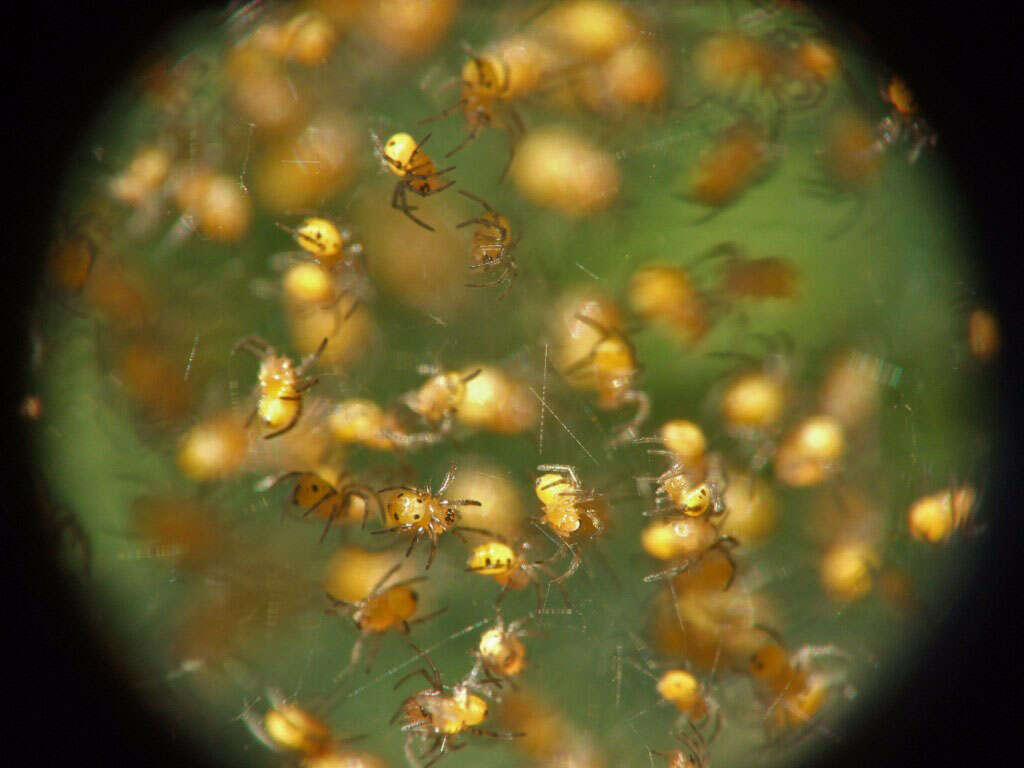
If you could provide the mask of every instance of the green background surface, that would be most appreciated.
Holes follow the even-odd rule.
[[[528,127],[569,122],[616,155],[624,181],[621,200],[603,214],[574,222],[523,201],[509,182],[497,186],[507,138],[491,130],[458,156],[457,182],[507,214],[520,232],[520,278],[502,303],[490,291],[474,289],[462,309],[442,326],[381,290],[372,306],[387,343],[343,371],[325,371],[316,393],[325,397],[369,396],[382,404],[419,384],[416,366],[438,358],[454,368],[473,360],[513,361],[536,376],[543,359],[543,318],[563,289],[593,283],[620,300],[630,273],[647,260],[688,265],[717,243],[736,240],[753,256],[783,255],[801,270],[800,299],[751,305],[724,318],[700,345],[686,351],[655,328],[641,328],[634,337],[645,387],[656,404],[647,429],[679,415],[702,421],[714,448],[740,453],[715,420],[712,395],[737,364],[706,352],[761,353],[753,333],[785,332],[795,341],[795,412],[806,412],[831,354],[852,346],[883,359],[893,375],[884,387],[877,440],[847,456],[847,476],[887,511],[886,563],[907,569],[927,608],[926,618],[902,618],[876,594],[843,609],[826,599],[817,581],[818,550],[804,533],[812,494],[779,488],[780,527],[767,545],[737,550],[742,575],[773,601],[789,645],[835,643],[853,656],[844,671],[852,701],[834,696],[821,728],[798,746],[829,744],[843,713],[882,694],[948,606],[972,558],[908,540],[902,515],[912,500],[953,480],[983,482],[991,411],[988,381],[965,349],[965,316],[972,303],[976,259],[965,210],[939,157],[927,154],[912,167],[893,150],[880,182],[865,197],[816,194],[824,120],[837,109],[858,102],[880,78],[852,50],[845,59],[856,94],[844,80],[815,110],[785,117],[778,161],[768,176],[716,216],[703,221],[703,209],[678,197],[694,158],[735,115],[728,107],[667,108],[649,118],[617,123],[580,113],[566,116],[529,103],[520,108]],[[254,743],[237,716],[271,684],[304,702],[338,698],[329,720],[340,734],[367,734],[359,744],[402,764],[400,735],[387,719],[414,686],[391,688],[416,662],[399,638],[387,636],[372,671],[335,682],[356,637],[350,624],[323,614],[321,577],[339,534],[318,545],[318,529],[281,516],[287,493],[256,494],[252,475],[199,490],[179,475],[172,458],[184,425],[155,426],[140,418],[108,369],[108,328],[94,316],[81,317],[43,296],[39,330],[47,352],[37,383],[47,411],[39,432],[38,457],[55,499],[78,516],[89,534],[94,555],[81,597],[142,690],[197,732],[227,765],[278,764],[283,760]],[[630,497],[613,505],[614,532],[584,552],[584,568],[567,584],[574,611],[536,617],[526,679],[583,730],[596,736],[609,764],[648,765],[646,746],[667,750],[675,711],[659,703],[652,682],[628,666],[617,676],[616,653],[643,633],[654,586],[640,581],[653,567],[637,545],[645,501]],[[185,352],[200,333],[194,365],[205,382],[197,417],[249,391],[257,364],[229,355],[237,338],[255,332],[289,351],[289,335],[278,302],[252,296],[253,278],[273,279],[268,257],[289,248],[272,215],[260,210],[245,240],[228,246],[194,238],[170,253],[160,247],[162,231],[141,241],[114,229],[109,236],[163,292],[173,333]],[[168,641],[191,602],[217,585],[144,556],[128,531],[131,505],[141,494],[197,494],[215,505],[238,542],[258,542],[279,570],[265,572],[268,593],[285,602],[279,622],[255,627],[239,646],[253,676],[182,671]],[[658,467],[639,447],[609,454],[603,445],[623,415],[596,413],[591,399],[556,383],[553,407],[594,457],[588,457],[568,434],[547,420],[543,453],[535,433],[509,438],[480,433],[408,457],[420,480],[438,482],[450,464],[485,456],[505,468],[531,508],[531,474],[540,462],[576,464],[586,484],[604,488]],[[425,71],[457,72],[463,39],[477,47],[508,29],[478,2],[461,16],[434,55],[384,73],[349,70],[357,85],[343,106],[378,134],[403,128],[444,107],[416,86]],[[429,575],[433,601],[449,606],[444,616],[414,629],[450,683],[470,669],[472,645],[493,614],[494,583],[463,573],[463,545],[446,539]],[[69,172],[67,206],[71,211],[161,126],[129,88],[83,146],[81,166]],[[726,727],[712,750],[716,766],[789,759],[791,752],[767,747],[757,702],[746,680],[725,675],[713,688],[726,707]],[[655,3],[653,27],[675,56],[672,104],[683,104],[689,86],[686,53],[707,29],[720,28],[750,8]],[[388,201],[376,160],[367,153],[361,180],[323,205],[323,213],[340,218]],[[216,60],[224,32],[217,22],[204,20],[182,30],[170,47]],[[191,119],[218,125],[225,112],[223,83],[215,66],[192,98]],[[511,748],[476,742],[446,759],[446,765],[504,765],[520,759]],[[463,124],[454,118],[434,125],[433,147],[455,146]],[[241,168],[248,149],[225,128],[224,169]],[[329,94],[340,61],[359,61],[350,50],[305,84]],[[509,596],[504,614],[513,619],[534,610],[531,590]],[[472,211],[467,201],[449,193],[427,203],[424,210]],[[349,464],[357,470],[391,460],[354,449]],[[98,168],[88,151],[102,145],[106,162]],[[955,552],[969,553],[978,544],[958,539]],[[834,238],[829,234],[853,216],[853,225]]]

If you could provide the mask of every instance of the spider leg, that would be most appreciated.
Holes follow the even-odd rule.
[[[436,689],[436,681],[427,670],[421,667],[407,674],[398,680],[393,687],[393,690],[397,690],[402,685],[409,680],[419,675],[423,676],[432,687]]]
[[[499,593],[495,601],[495,606],[500,606],[505,597],[509,594],[511,587],[511,581],[506,581]],[[542,602],[542,597],[540,591],[540,587],[539,583],[536,583],[538,598],[538,603],[539,609]]]
[[[402,212],[416,224],[430,231],[434,231],[434,228],[414,215],[412,211],[416,210],[415,206],[409,206],[406,195],[407,183],[404,179],[397,183],[392,196],[392,207]]]
[[[319,543],[322,543],[326,537],[330,529],[334,522],[340,515],[337,505],[333,505],[331,511],[327,517],[323,530],[319,539]]]
[[[376,535],[394,533],[405,533],[413,529],[415,526],[411,524],[404,524],[393,527],[388,527],[376,530],[370,532],[371,535]]]
[[[623,402],[636,402],[637,408],[634,417],[620,429],[618,435],[609,442],[609,446],[614,446],[629,442],[636,438],[638,428],[646,421],[650,414],[651,404],[649,395],[645,392],[637,390],[629,390],[623,396]]]
[[[267,341],[261,337],[254,335],[249,335],[239,340],[232,348],[232,355],[240,351],[246,351],[258,358],[262,358],[271,355],[275,353],[274,347]]]
[[[363,673],[369,674],[372,668],[372,666],[379,652],[382,639],[381,634],[374,634],[370,639],[370,650],[368,659]]]
[[[573,485],[580,487],[582,484],[579,479],[573,466],[567,465],[547,464],[537,466],[537,471],[542,472],[550,473],[550,472],[568,475]]]
[[[595,357],[595,353],[591,351],[580,359],[575,361],[562,370],[562,374],[565,376],[570,376],[584,369],[593,364]]]
[[[255,490],[262,492],[268,491],[288,479],[294,477],[306,474],[305,472],[297,471],[289,471],[274,475],[266,476],[255,486]],[[292,493],[292,502],[295,503],[294,492]]]
[[[412,744],[415,737],[412,732],[407,732],[403,748],[406,760],[410,766],[421,768],[425,768],[421,764],[419,758],[412,749]],[[401,708],[396,715],[401,714]]]
[[[502,278],[506,283],[505,287],[499,295],[498,300],[500,301],[506,297],[511,289],[514,277],[517,273],[514,260],[512,261],[503,273]]]
[[[411,585],[412,584],[419,583],[427,581],[427,577],[424,575],[413,577],[401,581],[391,585],[388,589],[394,589]]]
[[[482,129],[479,127],[474,127],[469,131],[464,139],[453,149],[448,152],[443,156],[446,158],[451,157],[463,149],[478,136]]]
[[[517,111],[510,104],[505,111],[512,120],[512,125],[509,129],[510,144],[509,149],[508,158],[498,181],[500,184],[505,179],[511,167],[519,143],[522,137],[525,133],[525,127]]]
[[[453,463],[448,470],[444,478],[440,487],[439,487],[436,495],[439,496],[443,495],[446,489],[447,489],[454,477],[457,467]]]
[[[407,558],[410,556],[414,548],[420,539],[422,534],[418,531],[413,537],[406,551],[405,556]],[[429,565],[426,567],[429,568]]]
[[[582,560],[577,549],[566,542],[565,545],[572,554],[572,560],[567,571],[560,576],[552,580],[551,583],[555,584],[559,584],[572,576],[580,567]]]
[[[343,677],[352,669],[356,667],[361,656],[367,635],[363,632],[361,632],[354,643],[350,655],[349,661],[346,667],[339,673],[338,677]]]
[[[299,404],[291,420],[282,428],[266,435],[264,435],[264,439],[272,439],[288,432],[296,425],[300,417],[302,409],[301,406],[301,399],[296,398]],[[292,398],[280,398],[283,400]]]
[[[335,489],[331,488],[320,499],[304,511],[301,517],[305,518],[310,514],[318,510],[320,506],[330,499],[337,497],[338,495]],[[297,503],[296,497],[298,489],[296,487],[296,491],[293,494],[293,503]]]
[[[325,613],[329,613],[337,615],[340,611],[349,611],[355,607],[354,604],[340,599],[329,593],[325,593],[326,596],[332,604],[330,608],[325,609]]]
[[[507,262],[502,253],[501,255],[489,258],[481,262],[470,264],[468,268],[471,269],[482,269],[485,271],[493,267],[507,263]]]
[[[406,622],[407,626],[423,623],[432,619],[444,613],[448,610],[448,606],[443,606],[443,607],[423,616],[417,618]]]
[[[420,151],[424,145],[428,142],[432,135],[432,132],[428,132],[416,145],[410,157],[415,157]]]
[[[295,371],[297,377],[302,377],[305,373],[321,356],[328,343],[328,338],[324,337],[317,348],[312,354],[305,358]]]
[[[670,579],[676,575],[685,571],[690,567],[691,561],[687,560],[682,564],[644,577],[643,580],[646,583],[662,580]]]
[[[604,523],[593,509],[585,508],[584,507],[583,512],[588,518],[594,528],[595,535],[600,535],[604,530]]]
[[[446,748],[448,737],[447,733],[441,738],[440,747],[436,749],[437,754],[426,763],[422,765],[422,768],[431,768],[443,757],[447,750]],[[430,752],[426,753],[430,755]]]
[[[485,529],[467,526],[460,526],[462,525],[451,528],[452,532],[468,532],[478,534],[486,537],[490,539],[500,539],[497,534],[494,533]]]
[[[486,288],[490,288],[507,282],[510,287],[511,283],[509,276],[511,269],[507,265],[506,268],[502,271],[498,277],[491,281],[486,283],[467,283],[465,287]],[[472,268],[484,267],[484,263],[470,266]],[[498,298],[503,298],[507,290]]]
[[[429,553],[427,561],[424,570],[429,570],[435,557],[438,547],[437,541],[433,538],[431,538],[431,544]]]
[[[728,579],[722,590],[728,590],[732,584],[736,574],[737,568],[731,552],[732,546],[738,545],[738,541],[731,536],[723,536],[709,549],[716,549],[723,554],[730,566],[730,574]]]
[[[263,719],[251,711],[248,704],[240,717],[246,727],[253,736],[265,746],[273,751],[277,752],[281,751],[281,747],[269,737],[263,726]]]
[[[489,213],[494,214],[495,212],[487,202],[481,198],[464,190],[457,191],[464,196],[478,203]],[[480,223],[487,223],[480,219],[475,220]]]
[[[473,727],[465,730],[476,735],[492,738],[507,740],[524,737],[526,734],[522,732],[501,732]]]
[[[421,657],[430,669],[430,675],[428,679],[431,684],[433,690],[439,693],[443,691],[440,672],[432,660],[426,652],[410,641],[406,641],[409,646],[416,652],[417,656]],[[426,676],[425,670],[421,669]]]
[[[384,573],[382,577],[373,585],[368,594],[368,597],[379,594],[383,586],[401,567],[403,563],[400,562],[396,563]],[[393,586],[401,586],[397,584]]]
[[[460,525],[455,528],[460,531],[478,534],[494,539],[507,544],[507,540],[498,533],[485,529],[468,526],[462,526]],[[466,569],[470,571],[475,569]]]
[[[584,314],[578,313],[574,315],[574,319],[578,320],[591,328],[601,334],[601,341],[613,335],[612,331],[611,331],[600,323]]]
[[[446,436],[441,432],[400,433],[385,429],[381,433],[387,440],[404,449],[408,449],[418,445],[432,445],[441,442]]]
[[[572,604],[568,596],[567,590],[565,589],[564,585],[559,582],[554,582],[558,589],[563,601],[565,608],[571,611],[573,610]]]
[[[715,701],[714,706],[714,713],[712,717],[712,725],[711,734],[705,741],[709,744],[715,740],[720,731],[722,723],[722,714],[720,708]]]
[[[447,117],[458,110],[464,108],[467,99],[460,99],[458,102],[451,106],[446,108],[431,116],[420,120],[418,124],[425,125]]]
[[[447,183],[430,191],[430,194],[436,194],[443,191],[448,188],[454,185],[456,181],[452,180]],[[445,169],[434,174],[436,176],[442,173],[446,173],[452,170],[454,170],[454,166],[449,168]]]
[[[364,509],[362,527],[365,528],[370,512],[370,503],[371,498],[383,515],[383,507],[376,493],[369,486],[350,485],[343,488],[341,493],[342,499],[342,504],[347,499],[351,497],[356,497],[362,499],[364,503]]]

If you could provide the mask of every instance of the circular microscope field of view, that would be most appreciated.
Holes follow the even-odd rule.
[[[789,765],[838,747],[850,720],[883,699],[950,609],[949,586],[967,577],[986,538],[982,504],[994,440],[994,376],[1000,325],[978,288],[982,258],[935,132],[899,74],[887,71],[826,18],[792,3],[571,0],[532,3],[443,0],[313,0],[291,4],[254,3],[186,21],[120,84],[66,171],[33,324],[33,395],[24,402],[53,525],[84,608],[137,689],[220,765],[322,768],[543,766],[708,768]]]

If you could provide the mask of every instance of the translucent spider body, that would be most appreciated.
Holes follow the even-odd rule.
[[[391,200],[391,206],[400,211],[418,225],[430,231],[434,231],[432,227],[413,214],[417,207],[408,204],[407,195],[410,191],[422,197],[427,197],[440,192],[453,185],[455,181],[443,179],[444,174],[454,170],[454,166],[442,169],[438,168],[421,147],[430,139],[430,133],[417,143],[409,133],[396,133],[389,138],[385,144],[380,145],[378,140],[378,151],[386,165],[399,179],[394,189]]]
[[[609,208],[619,199],[624,185],[622,175],[614,155],[600,146],[589,136],[580,131],[563,126],[551,125],[529,131],[517,149],[509,174],[519,193],[531,203],[574,219],[587,216]]]
[[[681,564],[646,577],[645,582],[673,577],[686,570],[712,549],[719,549],[732,564],[729,548],[738,544],[731,536],[723,536],[719,529],[721,516],[726,512],[724,500],[724,480],[715,460],[710,466],[703,479],[696,481],[692,472],[677,462],[657,478],[656,510],[650,514],[662,515],[668,510],[668,517],[651,524],[644,529],[641,535],[643,547],[651,556],[664,561],[684,560]]]
[[[721,515],[724,511],[724,502],[722,496],[724,482],[717,470],[706,472],[707,477],[698,483],[693,472],[681,463],[674,462],[670,468],[657,478],[656,502],[661,508],[668,503],[674,513],[681,513],[687,517],[699,518]]]
[[[474,377],[476,371],[466,375],[456,371],[444,371],[434,366],[426,366],[419,370],[431,376],[420,387],[420,388],[403,399],[409,408],[429,423],[437,424],[451,417],[458,409],[466,393],[466,383]]]
[[[676,265],[647,263],[635,271],[630,278],[628,293],[629,305],[645,321],[668,331],[685,345],[692,345],[700,341],[714,325],[715,315],[712,305],[700,292],[687,272]]]
[[[913,164],[919,157],[922,150],[926,147],[934,147],[937,143],[937,135],[919,113],[916,101],[904,82],[894,76],[881,91],[881,97],[891,108],[890,114],[881,121],[876,129],[878,149],[883,150],[905,140],[911,145],[908,154],[908,163]]]
[[[846,540],[840,539],[827,548],[819,562],[820,582],[830,600],[840,603],[848,603],[861,599],[871,592],[881,565],[881,558],[872,543],[855,539]]]
[[[361,516],[364,528],[370,512],[371,501],[379,507],[380,503],[371,487],[347,481],[347,478],[328,468],[323,468],[315,472],[288,472],[269,479],[269,483],[260,484],[269,488],[290,480],[295,480],[291,498],[293,504],[303,509],[302,518],[314,514],[325,519],[325,525],[320,540],[325,538],[331,526],[336,522],[354,521]]]
[[[706,689],[694,675],[684,669],[672,669],[665,672],[657,681],[656,688],[663,699],[673,704],[686,718],[693,727],[697,728],[710,723],[711,734],[707,741],[713,741],[721,725],[721,716],[718,704],[708,693]]]
[[[523,629],[524,619],[506,625],[503,618],[499,612],[497,623],[482,634],[475,652],[478,662],[485,672],[494,678],[507,679],[520,675],[527,665],[526,648],[521,639],[527,632]],[[472,672],[470,678],[475,677]]]
[[[496,537],[474,547],[467,561],[467,570],[485,576],[489,576],[503,586],[495,602],[499,605],[509,591],[523,589],[532,583],[536,589],[539,609],[543,603],[540,575],[545,574],[551,582],[555,574],[548,566],[550,559],[531,561],[525,558],[531,546],[525,539],[515,547],[511,546],[503,539]],[[568,599],[563,590],[563,600],[568,606]]]
[[[835,680],[811,670],[811,660],[822,657],[847,658],[846,654],[833,646],[805,646],[791,656],[778,642],[772,641],[758,649],[751,657],[749,663],[749,673],[761,687],[762,696],[768,704],[766,720],[772,731],[778,733],[805,725],[817,715],[826,702],[829,690],[834,686]]]
[[[337,40],[337,34],[331,19],[317,11],[301,11],[284,22],[267,21],[260,24],[245,40],[245,44],[250,45],[259,52],[279,61],[293,61],[307,67],[318,67],[326,62]]]
[[[845,454],[847,442],[842,424],[830,416],[819,414],[805,419],[793,428],[783,439],[775,454],[774,465],[776,478],[787,485],[795,487],[807,487],[820,484],[832,477],[840,468],[841,460]]]
[[[366,597],[354,603],[343,601],[331,595],[326,595],[332,604],[330,612],[350,615],[360,634],[352,649],[348,668],[354,667],[361,656],[364,645],[368,638],[373,641],[370,660],[367,666],[368,672],[379,646],[379,640],[384,633],[393,630],[405,635],[409,634],[412,625],[426,621],[441,613],[444,609],[413,619],[419,603],[419,595],[411,586],[425,581],[426,577],[422,576],[406,579],[388,586],[387,583],[401,567],[401,563],[396,563],[377,582]]]
[[[235,344],[233,354],[243,350],[251,353],[261,361],[258,377],[259,385],[259,400],[249,422],[258,416],[262,425],[271,431],[263,436],[267,440],[287,432],[295,426],[301,415],[303,398],[302,394],[317,382],[317,378],[305,379],[305,374],[321,355],[328,341],[324,339],[316,351],[295,367],[288,357],[278,354],[268,342],[258,336],[247,336]]]
[[[217,510],[192,500],[176,496],[143,496],[133,500],[129,530],[138,543],[134,556],[138,557],[167,559],[181,569],[197,572],[208,572],[213,563],[230,557],[231,542],[223,527],[217,520]],[[50,517],[65,517],[72,521],[72,517],[58,508],[53,508]]]
[[[449,752],[462,748],[465,744],[459,740],[460,735],[469,734],[500,739],[518,738],[523,734],[491,731],[477,727],[487,718],[489,708],[486,700],[470,690],[476,683],[470,678],[450,688],[443,685],[439,671],[426,654],[418,651],[430,669],[420,668],[398,682],[396,688],[413,676],[422,675],[431,686],[407,698],[392,718],[392,722],[402,719],[401,730],[406,734],[405,753],[410,765],[429,768]],[[414,750],[414,742],[429,742],[426,750],[418,755]]]
[[[171,167],[172,157],[167,148],[155,145],[144,145],[137,150],[127,168],[109,182],[108,188],[111,195],[121,202],[141,208],[148,205],[157,205],[159,201],[159,190],[163,186]]]
[[[707,441],[703,431],[698,424],[684,419],[673,419],[664,423],[659,429],[656,438],[643,438],[641,442],[660,442],[668,453],[674,464],[678,464],[698,474],[702,474],[706,471],[707,461]]]
[[[972,311],[968,319],[968,347],[972,355],[982,363],[987,363],[997,358],[1001,345],[1001,334],[999,321],[995,314],[987,309],[978,307]]]
[[[506,283],[506,292],[517,272],[517,264],[511,253],[519,239],[511,240],[511,231],[507,217],[497,212],[484,200],[463,190],[459,190],[460,194],[479,203],[485,210],[479,217],[457,224],[459,228],[475,224],[470,255],[470,269],[477,269],[484,273],[500,270],[500,274],[489,283],[477,284],[467,284],[468,287],[491,287]]]
[[[457,421],[464,426],[504,434],[518,434],[528,431],[537,425],[539,418],[539,405],[524,380],[500,367],[485,363],[473,363],[462,369],[466,392],[455,414]]]
[[[657,477],[637,477],[638,481],[648,483],[653,482],[656,488],[655,497],[656,509],[649,514],[681,514],[687,517],[696,518],[722,515],[725,510],[724,495],[726,484],[720,456],[716,453],[706,453],[706,441],[702,431],[696,424],[680,419],[665,422],[656,438],[641,438],[638,442],[661,442],[667,449],[651,449],[648,454],[666,456],[671,462],[669,468]]]
[[[797,37],[779,30],[780,34],[757,36],[733,32],[718,33],[706,39],[695,48],[694,57],[696,74],[706,89],[731,101],[756,102],[762,94],[767,101],[763,108],[780,112],[785,109],[804,109],[816,106],[840,74],[841,62],[835,49],[820,40]]]
[[[922,497],[913,503],[908,512],[908,524],[911,535],[916,539],[935,544],[947,541],[955,531],[966,528],[971,521],[977,495],[975,489],[967,484]]]
[[[270,749],[277,752],[289,752],[300,756],[304,760],[318,758],[332,753],[343,740],[336,738],[325,721],[299,705],[284,698],[283,694],[275,689],[268,689],[267,694],[270,707],[261,719],[246,708],[241,718],[253,736]]]
[[[826,87],[837,81],[842,71],[842,64],[838,51],[829,44],[817,39],[804,39],[786,51],[782,63],[782,72],[784,76],[783,87],[786,80],[804,86],[804,97],[809,99],[811,104],[817,102]]]
[[[701,204],[714,208],[721,208],[737,198],[764,175],[776,153],[770,141],[758,130],[742,125],[727,132],[700,156],[692,172],[687,193],[689,198]]]
[[[577,314],[576,319],[598,332],[600,336],[588,354],[570,365],[563,372],[574,386],[596,390],[599,408],[606,410],[616,410],[631,403],[636,405],[636,412],[633,418],[619,430],[617,436],[612,440],[613,444],[636,438],[638,429],[646,420],[650,412],[650,398],[647,393],[636,388],[635,384],[641,369],[637,361],[634,348],[626,336],[618,330],[608,328],[585,315]]]
[[[651,556],[664,561],[683,561],[673,567],[644,577],[645,582],[669,579],[688,569],[712,550],[720,550],[730,562],[733,574],[735,569],[729,550],[738,543],[732,536],[722,535],[717,525],[706,517],[697,518],[679,517],[653,522],[643,530],[641,536],[644,549]],[[724,588],[731,584],[731,575]]]
[[[421,417],[432,429],[423,433],[387,435],[401,445],[413,445],[419,443],[437,443],[450,433],[456,415],[467,394],[467,384],[480,374],[482,370],[478,368],[468,372],[446,371],[434,365],[420,366],[419,372],[429,377],[419,388],[404,395],[401,400],[411,411]]]
[[[458,525],[460,506],[482,506],[479,501],[471,499],[450,500],[441,498],[452,481],[456,470],[454,466],[449,470],[435,495],[429,485],[424,489],[399,486],[382,489],[380,493],[393,490],[399,491],[388,500],[382,511],[382,521],[386,528],[372,533],[409,533],[412,538],[406,552],[407,558],[421,539],[426,538],[430,540],[430,550],[425,568],[429,569],[435,557],[440,537],[450,531],[458,535],[460,530],[479,530]]]
[[[83,291],[97,257],[98,247],[93,237],[80,226],[78,230],[67,234],[53,243],[47,256],[47,271],[50,279],[61,293],[71,297],[79,296]]]
[[[510,88],[511,74],[508,65],[501,57],[491,54],[476,54],[467,48],[468,59],[463,66],[461,74],[461,96],[457,103],[422,122],[431,122],[460,110],[467,121],[468,133],[463,141],[444,156],[449,158],[461,150],[491,126],[501,127],[509,133],[510,145],[508,161],[502,174],[503,179],[511,163],[518,142],[525,132],[525,127],[518,113],[510,102],[511,94]]]
[[[691,723],[688,729],[677,731],[674,735],[682,747],[666,751],[659,751],[648,747],[648,752],[653,766],[653,756],[657,755],[664,758],[668,768],[706,768],[709,764],[709,756],[706,742],[698,729]]]
[[[790,405],[792,372],[794,356],[793,340],[786,334],[781,332],[773,335],[750,334],[767,350],[767,354],[757,355],[731,351],[709,353],[713,356],[742,361],[742,367],[728,379],[718,397],[718,406],[727,431],[753,451],[750,461],[750,468],[757,471],[772,458],[783,419]]]
[[[720,289],[726,295],[735,299],[793,299],[798,293],[799,273],[791,261],[778,257],[751,258],[740,246],[732,242],[724,242],[714,247],[705,258],[722,259],[720,282]]]
[[[542,505],[542,516],[538,523],[552,531],[571,556],[570,566],[564,573],[550,582],[557,584],[572,576],[581,565],[581,558],[573,540],[585,536],[598,536],[605,530],[605,524],[597,510],[596,505],[600,498],[598,494],[584,489],[573,467],[565,465],[541,465],[536,469],[542,473],[535,482],[535,492]]]
[[[755,83],[760,86],[766,86],[772,79],[778,64],[775,51],[755,37],[733,32],[725,32],[710,36],[699,43],[693,51],[694,71],[706,89],[734,95],[741,91],[747,83]]]
[[[291,235],[304,254],[323,268],[330,270],[340,266],[351,265],[362,256],[363,248],[361,244],[355,242],[350,231],[344,228],[339,228],[332,220],[322,217],[308,217],[295,229],[279,224],[278,227]]]
[[[188,478],[201,483],[227,478],[240,471],[248,452],[248,439],[244,415],[232,410],[212,414],[195,424],[181,437],[177,458],[178,469]]]
[[[351,398],[338,403],[328,418],[329,427],[334,438],[344,444],[356,443],[376,451],[394,451],[399,448],[411,445],[417,441],[411,440],[401,425],[397,416],[392,410],[385,410],[370,400]],[[425,438],[419,442],[427,442]]]

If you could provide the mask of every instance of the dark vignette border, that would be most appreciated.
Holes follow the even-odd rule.
[[[171,21],[204,6],[192,0],[177,3],[98,0],[87,8],[50,0],[24,8],[36,22],[8,18],[9,40],[3,48],[7,102],[5,186],[13,198],[1,229],[7,246],[0,271],[0,303],[4,356],[2,438],[9,448],[0,467],[0,563],[3,569],[3,632],[9,648],[2,673],[8,681],[3,762],[14,761],[19,752],[30,752],[35,765],[69,760],[133,766],[206,765],[196,747],[162,723],[107,660],[106,650],[80,629],[84,625],[65,583],[47,567],[48,544],[37,524],[38,512],[24,426],[15,413],[23,395],[29,314],[56,189],[55,180],[109,91]],[[1012,122],[1022,72],[1017,60],[1016,10],[1009,2],[947,5],[921,0],[834,0],[826,6],[861,29],[880,56],[912,82],[972,205],[984,248],[989,255],[989,283],[1006,335],[1000,382],[1002,429],[988,502],[997,513],[988,557],[939,639],[883,708],[864,720],[822,766],[957,766],[989,763],[1019,752],[1017,724],[1011,725],[1024,679],[1014,654],[1023,638],[1017,583],[1021,537],[1016,522],[1021,379],[1018,349],[1021,309],[1016,279],[1024,214],[1021,193],[1021,126]]]

